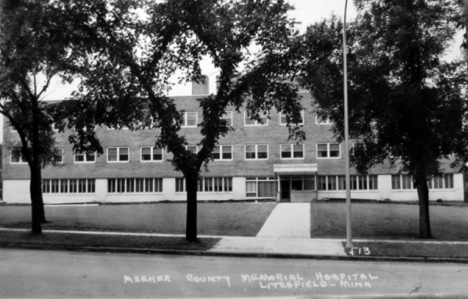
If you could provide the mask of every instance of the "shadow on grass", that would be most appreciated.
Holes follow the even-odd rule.
[[[133,249],[170,250],[189,250],[206,251],[213,247],[221,238],[199,238],[198,242],[191,243],[186,241],[183,237],[135,236],[116,236],[102,235],[80,234],[52,233],[48,233],[38,236],[34,236],[27,232],[0,232],[0,246],[17,247],[45,247],[68,248],[98,248],[102,249],[106,248]]]

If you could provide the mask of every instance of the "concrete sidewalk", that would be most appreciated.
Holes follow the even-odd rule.
[[[287,238],[269,238],[257,237],[253,238],[239,237],[223,237],[215,246],[207,251],[215,253],[224,253],[233,254],[243,252],[241,253],[256,255],[284,255],[312,257],[319,257],[328,256],[332,257],[341,256],[347,256],[344,248],[340,240],[309,239]]]
[[[272,212],[257,235],[257,237],[266,238],[303,238],[310,239],[310,203],[279,203]]]

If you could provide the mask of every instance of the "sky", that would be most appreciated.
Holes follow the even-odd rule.
[[[328,18],[333,14],[340,18],[344,16],[345,0],[286,0],[295,7],[295,10],[291,11],[290,16],[300,23],[298,29],[302,34],[308,25],[315,23]],[[77,83],[71,85],[63,85],[60,80],[54,80],[45,94],[44,100],[59,100],[70,96],[71,92],[76,89]],[[208,75],[210,82],[210,92],[214,92],[214,87],[215,77],[217,73],[216,69],[206,60],[202,65],[202,70],[204,74]],[[189,95],[191,92],[191,84],[179,85],[173,88],[169,95],[175,96],[180,95]],[[456,40],[448,55],[452,57],[460,56],[459,46],[461,43],[461,33]],[[352,0],[348,0],[347,21],[356,17],[356,10]],[[3,141],[3,131],[0,127],[0,141]],[[0,126],[4,125],[2,119]]]

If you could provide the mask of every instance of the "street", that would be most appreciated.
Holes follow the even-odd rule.
[[[250,297],[336,295],[441,294],[468,293],[468,265],[451,263],[354,262],[346,261],[255,258],[241,258],[197,256],[74,252],[0,249],[0,297],[59,297],[63,298],[72,297],[165,297]]]

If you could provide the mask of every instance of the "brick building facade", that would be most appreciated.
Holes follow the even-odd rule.
[[[219,142],[215,161],[209,162],[209,172],[202,172],[199,187],[199,200],[216,200],[273,198],[279,201],[309,201],[314,198],[345,198],[343,145],[336,143],[331,132],[332,123],[325,119],[318,119],[312,107],[310,94],[303,91],[303,127],[307,135],[304,142],[289,141],[284,115],[276,111],[271,111],[268,119],[262,124],[249,120],[244,111],[237,112],[229,108],[226,117],[231,120],[234,130]],[[184,181],[181,173],[174,171],[172,164],[166,160],[172,159],[172,154],[154,147],[155,136],[158,132],[152,129],[133,131],[126,129],[117,130],[98,126],[96,130],[104,149],[104,155],[75,155],[68,141],[69,131],[56,134],[57,146],[63,149],[62,164],[58,167],[48,167],[43,170],[43,190],[45,203],[114,202],[181,201],[186,199]],[[382,164],[370,170],[369,175],[359,176],[352,169],[351,186],[353,198],[384,200],[417,200],[417,194],[408,175],[399,174],[399,170]],[[29,167],[19,157],[13,157],[6,147],[2,155],[4,190],[4,201],[14,203],[29,203]],[[430,200],[463,200],[463,174],[456,169],[447,168],[445,175],[430,180]],[[189,142],[194,148],[201,138],[196,124],[200,121],[201,114],[196,95],[174,97],[178,107],[185,111],[183,127],[181,133],[186,135]],[[5,144],[19,140],[16,132],[5,122],[4,127]],[[192,89],[194,94],[208,93],[208,87],[202,82]]]

